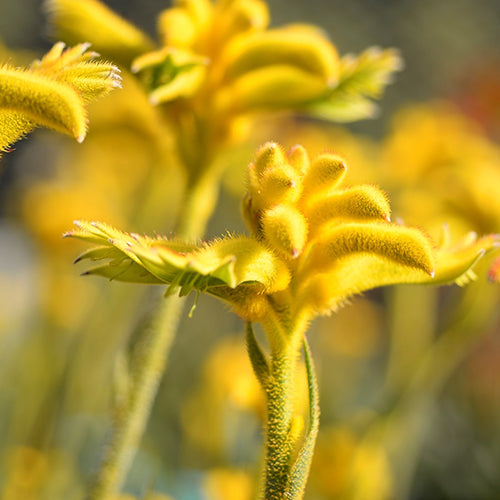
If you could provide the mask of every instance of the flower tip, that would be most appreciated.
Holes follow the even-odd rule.
[[[435,269],[432,269],[429,273],[430,277],[433,278],[435,277]]]
[[[82,132],[81,134],[76,137],[76,141],[79,143],[82,143],[84,140],[86,136],[86,132]]]
[[[291,254],[293,259],[297,258],[300,254],[299,250],[297,248],[293,248],[291,251]]]

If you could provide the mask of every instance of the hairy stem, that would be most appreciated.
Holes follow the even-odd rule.
[[[271,358],[270,375],[266,389],[267,403],[266,465],[265,476],[265,493],[263,499],[268,500],[277,500],[284,499],[288,481],[291,454],[293,449],[294,443],[290,438],[293,414],[294,384],[294,376],[297,360],[297,353],[291,349],[285,349],[279,352],[272,353]]]
[[[171,296],[162,300],[155,315],[151,329],[142,333],[143,337],[138,349],[135,361],[131,387],[126,404],[118,414],[112,428],[110,439],[104,451],[104,455],[95,481],[88,496],[89,500],[105,500],[120,488],[135,456],[148,421],[160,381],[165,369],[171,345],[178,327],[185,302],[184,298]],[[195,239],[201,237],[215,204],[217,177],[212,175],[203,178],[188,190],[185,201],[187,209],[180,223],[178,235],[185,238]]]
[[[184,300],[176,297],[168,297],[160,307],[157,315],[150,331],[145,333],[143,341],[138,350],[138,354],[141,359],[133,376],[132,386],[125,406],[118,414],[113,426],[111,438],[105,450],[105,454],[96,480],[90,492],[89,498],[93,500],[105,500],[120,487],[135,455],[148,420],[149,416],[161,377],[164,371],[169,351],[173,340],[184,304]]]

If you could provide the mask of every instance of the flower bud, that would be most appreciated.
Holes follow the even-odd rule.
[[[294,168],[287,164],[283,164],[271,167],[264,171],[260,180],[260,187],[256,201],[256,208],[261,209],[269,208],[278,204],[290,203],[294,203],[299,199],[301,190],[301,180]]]
[[[279,205],[264,212],[261,220],[262,230],[266,241],[275,249],[282,254],[289,258],[295,258],[300,255],[306,243],[308,230],[305,218],[298,210],[289,205]]]
[[[333,188],[339,184],[345,175],[347,168],[342,158],[334,154],[326,153],[318,156],[311,161],[311,164],[304,178],[304,197],[310,197],[321,191],[326,191]]]
[[[304,175],[310,166],[310,162],[308,154],[306,150],[303,146],[299,145],[294,145],[289,151],[287,155],[287,160],[290,165],[294,167],[299,174]]]
[[[280,145],[274,142],[267,142],[257,150],[254,164],[255,164],[256,173],[260,175],[267,169],[272,166],[275,165],[286,163],[285,155]]]
[[[87,112],[83,102],[76,90],[69,85],[44,77],[33,72],[23,71],[5,66],[0,68],[0,108],[20,113],[36,124],[42,125],[70,135],[76,138],[78,142],[82,142],[86,134],[87,122]],[[14,120],[11,127],[15,128],[16,124]],[[5,135],[9,134],[8,126]]]

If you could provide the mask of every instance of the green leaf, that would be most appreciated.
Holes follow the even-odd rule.
[[[331,121],[345,122],[374,117],[378,109],[376,105],[371,99],[379,99],[387,85],[392,82],[394,73],[402,69],[402,60],[397,50],[393,49],[382,50],[376,47],[372,47],[363,52],[357,57],[350,55],[344,56],[341,60],[339,83],[329,94],[326,98],[311,103],[307,108],[308,113],[323,119]]]
[[[288,268],[275,254],[253,238],[229,236],[207,243],[197,245],[185,243],[178,240],[158,237],[154,238],[126,233],[102,223],[77,221],[78,229],[67,233],[66,236],[75,237],[100,246],[82,254],[77,260],[108,260],[105,264],[90,269],[84,274],[93,274],[121,281],[169,284],[172,292],[179,286],[181,295],[186,295],[193,289],[210,293],[230,301],[232,295],[241,301],[241,294],[254,295],[283,289],[288,285],[290,278]],[[235,295],[230,290],[239,287],[241,293]]]
[[[149,99],[154,104],[171,101],[180,97],[189,97],[197,91],[205,78],[206,68],[209,61],[207,58],[197,55],[189,51],[171,47],[164,47],[162,49],[144,54],[133,61],[132,68],[133,73],[140,72],[146,86],[149,90]]]

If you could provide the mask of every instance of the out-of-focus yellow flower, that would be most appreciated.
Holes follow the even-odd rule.
[[[0,67],[0,153],[6,151],[10,145],[38,126],[45,126],[70,135],[82,142],[85,137],[87,129],[87,103],[106,94],[114,88],[120,87],[119,69],[111,64],[95,60],[97,53],[87,51],[89,44],[80,44],[65,50],[64,44],[59,42],[40,60],[35,61],[28,69],[21,69],[5,64]]]
[[[12,450],[8,458],[8,463],[6,477],[0,490],[2,500],[17,500],[21,499],[32,500],[36,500],[40,498],[40,489],[49,472],[49,465],[47,457],[37,449],[29,447],[19,447]]]
[[[500,148],[489,140],[477,124],[466,117],[449,103],[430,103],[403,109],[396,115],[390,132],[382,144],[381,161],[382,173],[394,204],[407,223],[423,226],[433,234],[439,233],[443,220],[449,224],[452,233],[459,234],[469,230],[481,233],[496,232],[500,229]]]
[[[358,57],[348,56],[340,59],[335,47],[320,29],[312,25],[298,24],[269,29],[268,5],[261,0],[179,0],[159,14],[157,22],[160,45],[154,48],[149,38],[97,0],[48,0],[46,4],[56,35],[68,41],[89,41],[102,53],[123,62],[143,79],[153,103],[177,103],[169,109],[184,133],[191,136],[182,147],[190,146],[195,138],[210,150],[214,138],[220,141],[232,135],[235,116],[263,110],[297,110],[337,121],[353,120],[372,116],[375,107],[372,101],[380,96],[394,72],[401,68],[401,60],[395,50],[369,49]]]
[[[215,456],[225,456],[225,451],[229,443],[237,439],[230,435],[231,430],[238,429],[233,423],[229,424],[230,419],[237,419],[238,412],[244,412],[253,416],[262,417],[265,410],[265,403],[261,387],[256,379],[244,345],[239,336],[230,339],[226,339],[216,345],[209,355],[203,367],[202,378],[198,387],[188,399],[183,412],[183,422],[186,433],[199,449],[203,449]],[[297,390],[295,395],[297,408],[303,408],[308,398],[307,388],[304,382],[306,378],[304,364],[300,362],[296,374],[296,384]],[[298,415],[295,422],[297,434],[302,432],[304,423],[302,417]]]
[[[203,482],[203,489],[206,500],[249,500],[253,497],[255,489],[254,487],[255,481],[248,473],[239,470],[223,469],[214,469],[207,472]]]
[[[384,342],[384,328],[382,311],[379,305],[364,297],[357,297],[351,307],[344,308],[328,318],[324,318],[319,324],[317,333],[320,344],[326,351],[345,358],[362,359],[372,355],[381,348]],[[349,332],[349,335],[332,335],[332,332]]]
[[[152,48],[155,44],[148,36],[122,18],[98,0],[87,0],[76,2],[60,0],[55,2],[51,1],[46,2],[47,8],[51,14],[54,21],[54,28],[59,39],[65,40],[69,43],[79,43],[83,41],[91,41],[96,49],[119,62],[127,62],[137,55]]]
[[[196,447],[217,457],[225,457],[228,444],[234,441],[231,431],[238,428],[234,424],[238,419],[241,412],[249,413],[253,416],[262,413],[264,409],[264,403],[260,387],[253,373],[244,345],[239,338],[224,340],[215,346],[208,356],[202,371],[200,384],[189,397],[183,410],[183,424],[186,434]]]
[[[391,498],[393,480],[388,458],[382,446],[359,438],[347,428],[330,428],[319,434],[316,453],[313,462],[311,478],[311,488],[329,499],[356,500],[385,500]]]

